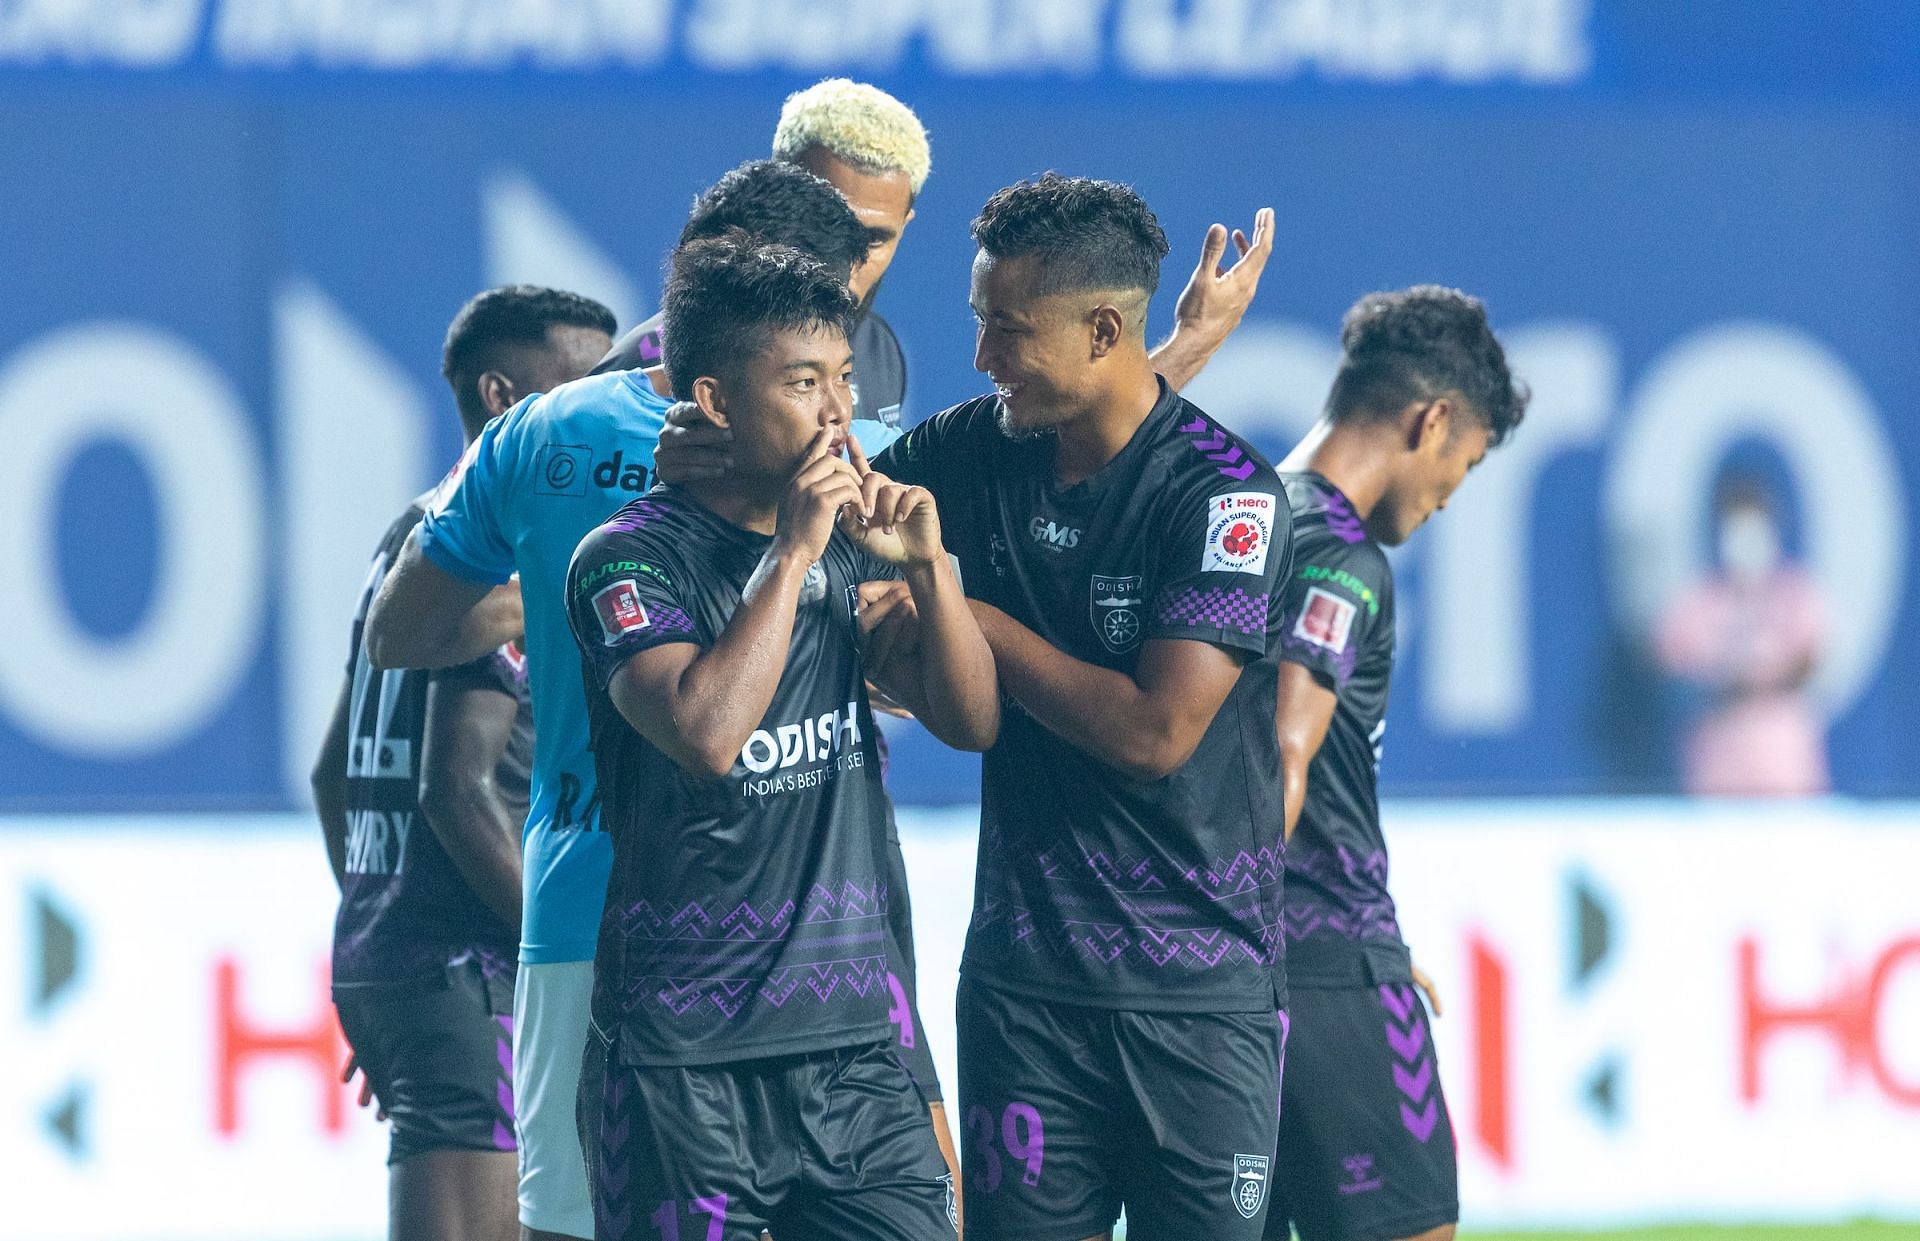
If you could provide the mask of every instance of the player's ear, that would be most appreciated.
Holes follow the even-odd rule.
[[[1415,452],[1438,452],[1443,450],[1450,436],[1454,405],[1450,398],[1442,397],[1431,401],[1416,403],[1410,407],[1404,423],[1408,438],[1408,447]]]
[[[488,412],[489,418],[496,417],[510,408],[517,401],[518,395],[513,381],[503,373],[489,370],[483,373],[476,379],[476,386],[482,402]]]
[[[693,382],[691,396],[691,402],[708,422],[723,429],[731,429],[729,419],[725,411],[726,396],[718,379],[710,376],[702,376]]]
[[[1106,357],[1118,347],[1126,332],[1127,316],[1121,309],[1110,303],[1102,302],[1094,308],[1090,317],[1091,336],[1090,347],[1091,357],[1095,359]]]

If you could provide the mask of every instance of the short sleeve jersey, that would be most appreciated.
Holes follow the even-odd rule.
[[[870,312],[860,319],[848,341],[855,359],[852,392],[853,432],[870,456],[878,453],[897,436],[904,417],[907,379],[906,359],[895,332],[885,318]],[[625,333],[594,369],[595,374],[657,366],[664,360],[660,315],[655,315]]]
[[[334,931],[332,968],[335,987],[431,981],[463,961],[476,960],[491,974],[510,973],[517,933],[486,906],[461,877],[423,814],[418,801],[430,686],[460,687],[508,695],[519,704],[512,735],[494,775],[499,792],[516,816],[526,813],[532,745],[532,726],[523,656],[509,646],[468,664],[432,672],[375,668],[364,654],[363,637],[366,612],[389,566],[421,517],[426,497],[420,498],[389,528],[374,558],[354,620],[349,665],[349,738],[346,788],[348,827],[346,873]]]
[[[1278,627],[1278,587],[1289,567],[1289,524],[1277,477],[1249,446],[1163,384],[1153,410],[1125,448],[1096,475],[1066,488],[1055,482],[1051,438],[1015,439],[1000,430],[996,396],[962,404],[911,430],[874,467],[935,494],[948,547],[960,560],[967,594],[997,607],[1075,659],[1132,675],[1144,643],[1161,639],[1193,640],[1230,650],[1246,666],[1188,762],[1162,780],[1136,780],[1075,747],[1006,701],[998,742],[984,757],[977,894],[962,967],[968,976],[1017,994],[1100,1007],[1168,1011],[1264,1011],[1279,1006],[1286,991],[1280,923],[1283,873],[1273,666],[1266,657]]]
[[[578,655],[567,623],[564,592],[567,567],[580,539],[650,485],[653,453],[668,404],[637,371],[584,378],[526,400],[491,422],[472,446],[457,481],[442,488],[422,522],[419,546],[431,561],[456,577],[496,585],[519,573],[525,609],[525,639],[536,730],[530,814],[524,836],[525,897],[520,958],[531,963],[591,960],[612,850],[599,829],[598,802]]]
[[[1395,645],[1393,580],[1385,554],[1367,535],[1349,500],[1323,476],[1293,472],[1283,477],[1293,514],[1295,561],[1285,589],[1285,612],[1278,658],[1306,667],[1337,699],[1323,744],[1309,768],[1305,801],[1290,847],[1286,913],[1289,973],[1295,986],[1356,986],[1410,981],[1410,964],[1388,888],[1388,861],[1378,811],[1377,774]]]
[[[728,524],[676,488],[662,487],[629,505],[582,543],[569,576],[569,609],[586,679],[605,823],[615,854],[595,964],[594,1015],[632,1064],[707,1064],[841,1047],[890,1037],[886,934],[886,806],[855,626],[855,588],[860,581],[894,575],[837,532],[803,584],[786,664],[768,710],[722,780],[689,774],[628,724],[606,691],[617,670],[642,651],[670,643],[715,644],[772,539]]]

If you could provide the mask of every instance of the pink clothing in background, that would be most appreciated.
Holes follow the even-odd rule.
[[[1743,581],[1724,575],[1707,579],[1686,590],[1661,619],[1656,647],[1668,671],[1705,689],[1714,699],[1694,725],[1686,745],[1684,780],[1691,794],[1727,796],[1806,796],[1827,791],[1826,721],[1803,688],[1823,642],[1824,624],[1821,602],[1814,582],[1799,568],[1782,567],[1757,580]]]

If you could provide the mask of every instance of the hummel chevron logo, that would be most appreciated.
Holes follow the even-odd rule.
[[[1423,1145],[1431,1138],[1439,1119],[1438,1095],[1435,1091],[1434,1061],[1427,1045],[1425,1025],[1412,987],[1402,984],[1379,987],[1379,999],[1389,1018],[1385,1025],[1386,1040],[1395,1057],[1403,1063],[1392,1065],[1394,1085],[1404,1098],[1399,1107],[1403,1128]]]

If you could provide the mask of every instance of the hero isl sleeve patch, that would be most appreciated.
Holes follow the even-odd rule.
[[[1206,542],[1200,572],[1238,572],[1258,574],[1263,572],[1273,528],[1277,502],[1274,496],[1263,492],[1237,492],[1212,497],[1208,502]]]
[[[1358,610],[1356,604],[1318,587],[1309,588],[1302,610],[1292,630],[1295,636],[1335,654],[1343,653],[1348,646],[1352,626]]]
[[[607,645],[615,645],[626,635],[646,629],[650,622],[639,595],[637,581],[631,578],[623,578],[608,584],[593,595],[592,602]]]

